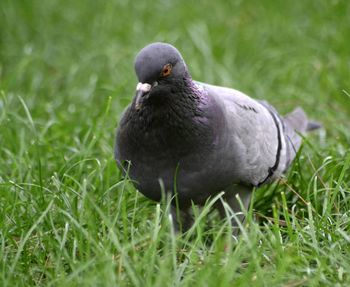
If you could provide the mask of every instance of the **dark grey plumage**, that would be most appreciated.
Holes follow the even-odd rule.
[[[147,46],[140,51],[135,60],[135,69],[139,82],[134,100],[124,112],[117,131],[115,157],[119,166],[125,169],[125,162],[130,162],[129,176],[133,179],[138,190],[153,200],[161,200],[161,181],[166,192],[173,193],[175,175],[178,200],[185,226],[189,226],[191,221],[188,210],[192,202],[201,205],[210,197],[225,190],[225,198],[235,213],[241,211],[235,197],[239,196],[247,209],[249,203],[252,187],[261,185],[277,178],[288,168],[301,144],[301,138],[295,131],[302,133],[312,126],[300,107],[283,119],[269,103],[254,100],[236,90],[206,84],[193,81],[181,55],[173,46],[163,43],[155,43]],[[219,211],[223,215],[223,207],[218,204]]]

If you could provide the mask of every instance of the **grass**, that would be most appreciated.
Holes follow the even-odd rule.
[[[350,171],[350,104],[349,21],[350,5],[348,1],[209,1],[201,3],[187,1],[22,1],[2,0],[0,6],[0,286],[321,286],[349,286],[350,282]],[[322,122],[324,129],[309,136],[292,168],[283,180],[255,191],[252,209],[248,213],[248,225],[237,242],[231,240],[228,222],[220,222],[215,213],[207,215],[209,206],[197,212],[196,226],[188,233],[181,236],[173,235],[166,202],[157,204],[146,199],[134,189],[129,180],[122,178],[113,160],[113,149],[115,129],[122,110],[131,101],[136,83],[133,67],[134,56],[141,47],[153,41],[166,41],[174,44],[183,53],[194,79],[237,88],[256,98],[269,100],[282,114],[301,104],[311,117]]]

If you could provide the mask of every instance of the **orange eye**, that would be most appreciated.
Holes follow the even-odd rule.
[[[163,68],[161,74],[162,77],[165,77],[170,75],[171,74],[172,66],[171,64],[166,64]]]

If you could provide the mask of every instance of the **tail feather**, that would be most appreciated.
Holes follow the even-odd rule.
[[[307,131],[308,121],[307,117],[303,109],[299,107],[298,107],[284,117],[284,121],[286,124],[288,126],[294,130],[298,132],[303,133]]]
[[[310,131],[318,129],[322,127],[322,126],[319,122],[313,121],[308,121],[308,122],[307,126],[306,131]]]
[[[307,116],[303,109],[298,107],[288,114],[284,116],[283,120],[285,124],[285,135],[287,139],[287,145],[289,146],[288,151],[288,162],[291,162],[294,158],[297,152],[300,147],[302,139],[300,135],[309,131],[317,129],[321,127],[320,123],[308,120]]]
[[[298,132],[302,133],[310,131],[321,128],[323,126],[318,122],[314,121],[310,121],[307,117],[306,113],[304,111],[301,107],[296,107],[291,113],[287,114],[284,118],[284,122],[293,129]]]

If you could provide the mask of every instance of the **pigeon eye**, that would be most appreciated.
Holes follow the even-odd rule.
[[[162,77],[165,77],[170,75],[172,70],[172,65],[170,64],[166,64],[163,68],[161,74]]]

